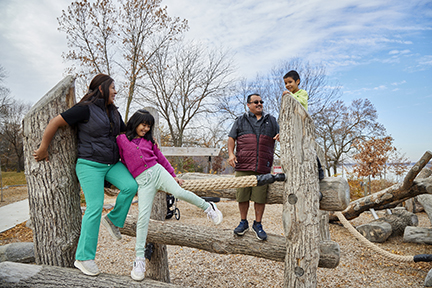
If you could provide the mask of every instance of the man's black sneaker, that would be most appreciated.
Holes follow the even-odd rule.
[[[265,240],[267,239],[267,235],[265,231],[264,231],[261,223],[259,222],[254,221],[253,227],[252,227],[255,233],[257,238],[260,240]]]
[[[234,234],[240,236],[244,235],[249,229],[249,225],[247,220],[241,220],[239,225],[234,229]]]

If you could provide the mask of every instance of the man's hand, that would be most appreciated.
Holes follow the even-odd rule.
[[[274,138],[273,136],[273,140],[276,140],[280,142],[280,137],[278,133]]]
[[[235,167],[237,162],[236,156],[233,154],[232,153],[229,157],[229,161],[228,159],[230,165],[233,167]]]

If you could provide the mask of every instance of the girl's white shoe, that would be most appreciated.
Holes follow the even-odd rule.
[[[210,219],[217,225],[221,223],[223,219],[223,217],[222,213],[216,206],[213,202],[207,202],[209,203],[209,207],[203,212],[207,213],[207,217]]]
[[[137,257],[133,264],[133,268],[131,272],[131,277],[133,280],[140,281],[144,279],[145,275],[145,258],[141,258]]]

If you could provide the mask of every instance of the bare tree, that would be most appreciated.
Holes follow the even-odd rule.
[[[230,126],[235,118],[248,111],[247,104],[247,96],[251,94],[257,93],[261,95],[263,94],[262,87],[262,77],[258,74],[255,79],[251,80],[244,78],[239,79],[234,86],[230,87],[226,94],[222,95],[218,104],[218,111],[222,114],[221,119],[221,123],[229,122]],[[267,107],[268,103],[265,102],[264,109],[267,113]]]
[[[377,137],[384,136],[385,132],[384,126],[377,122],[378,115],[376,110],[372,103],[367,99],[357,99],[352,102],[350,106],[346,106],[344,102],[340,100],[333,102],[329,105],[320,113],[316,115],[315,121],[316,125],[317,141],[324,150],[327,170],[330,175],[330,167],[333,167],[333,173],[337,174],[337,166],[343,161],[343,157],[349,157],[351,152],[355,150],[353,145],[356,140],[361,139],[367,139],[371,137]]]
[[[8,108],[12,105],[13,101],[12,97],[10,95],[10,89],[3,85],[4,79],[7,77],[7,73],[4,67],[0,65],[0,124],[1,126],[1,122],[6,115]]]
[[[212,113],[217,113],[216,103],[232,83],[231,73],[233,73],[232,62],[228,52],[221,50],[206,51],[201,44],[183,42],[173,46],[169,46],[158,50],[146,66],[148,81],[145,85],[140,86],[141,90],[141,102],[157,108],[160,115],[166,122],[174,146],[179,147],[183,146],[186,129],[192,126],[193,120],[197,120]]]
[[[15,100],[14,104],[8,107],[6,117],[4,117],[3,122],[1,126],[1,134],[3,139],[9,144],[17,158],[16,168],[17,166],[17,172],[23,171],[23,148],[22,129],[22,125],[21,121],[31,106],[30,104],[26,104]]]
[[[115,0],[97,0],[92,4],[87,0],[72,2],[67,11],[63,11],[62,16],[58,18],[59,30],[67,34],[68,45],[71,50],[62,56],[67,60],[71,60],[76,64],[67,71],[70,73],[75,71],[79,77],[90,77],[97,73],[104,73],[112,76],[119,75],[125,76],[118,86],[120,91],[126,90],[126,114],[125,118],[127,121],[130,105],[134,99],[136,86],[145,74],[144,67],[155,52],[171,42],[176,40],[176,36],[187,29],[187,21],[169,17],[166,8],[160,8],[162,0],[153,0],[147,1],[139,0],[121,1],[119,6]],[[118,50],[122,52],[119,56]]]

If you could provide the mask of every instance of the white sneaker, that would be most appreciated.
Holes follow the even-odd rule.
[[[219,210],[213,202],[207,202],[211,205],[203,212],[207,213],[207,217],[213,221],[216,225],[220,224],[222,222],[223,218],[222,212]]]
[[[133,268],[131,272],[131,277],[133,280],[140,281],[144,279],[145,275],[145,258],[140,258],[138,256],[133,264]]]
[[[91,276],[95,276],[99,274],[100,272],[94,260],[87,260],[83,261],[77,260],[74,262],[74,266],[80,270],[85,274]]]

